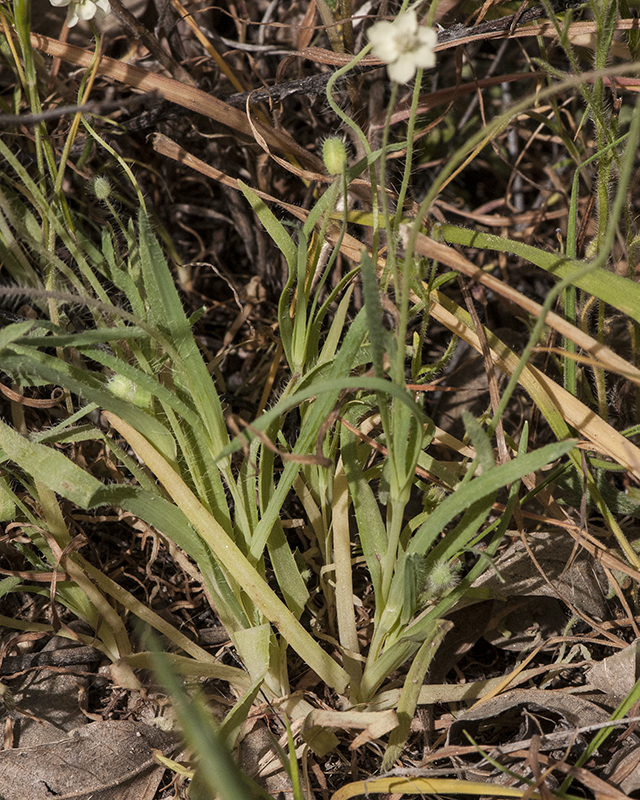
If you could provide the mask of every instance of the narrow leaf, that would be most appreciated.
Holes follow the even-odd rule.
[[[237,181],[239,187],[271,237],[285,257],[290,271],[295,273],[297,260],[297,249],[284,227],[277,219],[273,213],[259,197],[255,193],[250,187],[240,180]]]
[[[361,272],[365,310],[369,331],[369,339],[371,343],[373,365],[376,377],[381,379],[384,375],[383,361],[385,350],[385,339],[386,333],[382,324],[382,309],[380,300],[378,283],[373,263],[367,251],[363,249],[361,260]]]
[[[249,596],[254,603],[277,628],[293,648],[326,683],[337,691],[342,692],[347,685],[348,677],[344,670],[336,664],[295,618],[212,516],[206,510],[180,477],[162,457],[135,429],[113,415],[106,413],[109,423],[123,435],[165,487],[225,568]]]

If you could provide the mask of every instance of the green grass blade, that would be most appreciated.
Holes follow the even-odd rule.
[[[121,420],[107,414],[110,423],[122,434],[160,480],[203,539],[216,555],[220,562],[272,624],[276,626],[289,644],[327,684],[339,692],[344,691],[349,678],[342,668],[338,666],[301,625],[291,612],[270,588],[262,577],[193,494],[179,476],[136,430]]]
[[[364,305],[368,326],[368,334],[371,347],[374,371],[377,378],[383,378],[384,374],[383,360],[386,350],[385,341],[387,334],[382,324],[382,309],[380,300],[378,283],[374,266],[372,261],[366,250],[363,249],[361,259],[361,271]]]
[[[196,755],[198,762],[197,780],[192,784],[190,794],[199,800],[208,800],[212,797],[219,797],[223,800],[246,800],[250,795],[249,785],[245,780],[215,726],[211,714],[206,708],[200,698],[191,698],[187,694],[164,653],[154,650],[152,658],[155,670],[170,696],[186,742]]]
[[[240,180],[236,181],[240,189],[259,218],[264,227],[285,257],[290,272],[295,274],[297,262],[297,249],[283,225],[277,219],[273,213],[267,206],[255,193],[250,187]]]
[[[521,456],[505,464],[499,466],[461,486],[441,503],[416,533],[409,544],[408,553],[428,553],[432,544],[453,518],[503,487],[520,479],[526,475],[535,472],[564,455],[575,447],[576,439],[551,444]],[[439,553],[439,557],[445,557],[450,554],[446,551]]]
[[[381,767],[382,772],[391,769],[402,753],[410,732],[411,722],[413,720],[421,688],[427,671],[444,637],[454,624],[440,619],[434,628],[432,636],[423,642],[412,662],[404,682],[403,687],[396,711],[398,716],[398,726],[391,732]]]
[[[540,267],[560,279],[570,278],[577,270],[585,266],[584,262],[577,261],[552,253],[545,252],[538,248],[494,235],[448,225],[443,225],[441,229],[443,237],[448,243],[456,244],[514,254]],[[640,284],[600,267],[577,279],[574,285],[609,304],[640,323]]]

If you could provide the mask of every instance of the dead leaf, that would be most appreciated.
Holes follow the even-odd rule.
[[[450,727],[446,745],[462,744],[466,745],[470,742],[464,734],[466,730],[474,739],[481,724],[491,719],[496,742],[505,743],[505,737],[499,733],[500,722],[495,718],[504,717],[504,724],[512,728],[516,723],[520,729],[512,732],[515,739],[526,739],[535,733],[543,733],[541,749],[558,748],[557,743],[545,744],[544,734],[571,728],[584,727],[604,722],[609,719],[609,713],[592,703],[580,697],[568,693],[535,689],[516,689],[477,705],[459,717]],[[542,729],[532,726],[532,719],[542,720]]]
[[[640,789],[640,747],[636,744],[629,747],[623,747],[613,754],[611,761],[605,771],[604,777],[612,784],[618,787],[628,795]]]
[[[533,645],[559,634],[565,629],[567,620],[565,612],[558,601],[551,597],[531,596],[516,597],[504,604],[502,609],[496,604],[490,627],[484,634],[484,639],[495,647],[514,652],[529,651]]]
[[[7,800],[65,800],[69,798],[81,800],[151,800],[164,771],[153,759],[153,748],[167,754],[174,750],[179,742],[177,736],[140,723],[113,720],[93,723],[75,729],[58,741],[35,747],[0,751],[0,794]]]
[[[587,673],[587,679],[595,687],[609,696],[611,706],[615,707],[629,694],[635,685],[638,673],[638,659],[640,655],[640,640],[636,640],[633,644],[594,665]]]
[[[0,724],[12,724],[15,744],[22,749],[35,747],[57,741],[68,732],[86,723],[86,717],[82,710],[82,698],[88,687],[88,675],[82,674],[89,670],[91,656],[96,667],[103,655],[91,648],[77,647],[74,641],[54,635],[40,652],[12,657],[10,665],[18,675],[8,680],[15,702],[15,710],[8,714],[9,720],[5,720],[0,713]],[[72,623],[72,628],[84,631],[82,623]]]
[[[600,619],[607,619],[609,614],[602,588],[608,585],[601,566],[586,553],[579,552],[567,570],[573,551],[573,540],[561,531],[545,531],[528,534],[529,545],[548,581],[539,572],[520,540],[515,540],[496,562],[496,570],[489,570],[475,582],[474,587],[489,589],[495,598],[534,596],[558,597],[555,589],[579,609],[590,616]]]
[[[353,710],[344,712],[330,710],[314,709],[305,720],[303,731],[303,737],[307,743],[313,741],[314,736],[317,731],[329,728],[338,729],[351,729],[362,730],[351,745],[351,749],[356,749],[367,742],[379,738],[397,727],[398,721],[396,711],[389,709],[384,711],[362,712]]]

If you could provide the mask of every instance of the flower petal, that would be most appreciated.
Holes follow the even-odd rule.
[[[370,41],[374,46],[389,40],[393,37],[393,23],[385,21],[382,21],[375,24],[368,30],[367,35]]]
[[[397,59],[388,65],[388,74],[391,79],[400,84],[406,83],[414,77],[416,70],[416,66],[413,53],[407,53],[402,55]]]
[[[400,15],[396,19],[394,25],[396,30],[396,34],[399,38],[403,39],[407,37],[415,36],[418,30],[418,25],[417,16],[415,10],[412,9]]]
[[[91,0],[82,0],[82,2],[76,3],[76,7],[78,16],[80,20],[86,21],[91,19],[95,16],[96,10],[96,3]]]
[[[420,45],[427,46],[433,49],[437,44],[438,37],[436,31],[432,28],[424,26],[420,26],[417,34]]]
[[[433,29],[420,26],[415,9],[411,9],[397,17],[393,23],[382,21],[374,24],[367,33],[372,49],[372,54],[388,64],[388,73],[391,79],[399,83],[406,83],[414,77],[417,68],[432,68],[436,60],[433,50],[437,42],[437,34]]]
[[[79,18],[76,13],[74,5],[70,5],[70,8],[68,12],[67,17],[66,23],[69,28],[75,27],[79,20]]]
[[[67,18],[67,23],[68,27],[73,27],[80,21],[86,21],[94,18],[101,19],[107,15],[111,10],[108,0],[51,0],[53,6],[64,6],[68,5]]]
[[[429,69],[436,65],[436,57],[432,48],[425,45],[413,51],[412,55],[416,66],[425,69]]]
[[[398,47],[397,44],[393,38],[389,38],[384,41],[380,42],[372,47],[372,54],[381,60],[387,63],[391,63],[397,59],[401,52]]]

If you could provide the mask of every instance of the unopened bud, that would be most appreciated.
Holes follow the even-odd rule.
[[[94,180],[93,190],[97,198],[102,201],[106,200],[110,196],[111,192],[111,186],[108,180],[101,176],[97,176]]]
[[[337,137],[328,137],[323,144],[323,161],[328,172],[332,175],[339,175],[343,173],[347,160],[346,148],[342,140]]]
[[[141,408],[148,408],[151,403],[151,396],[149,392],[142,388],[131,380],[122,375],[116,374],[108,380],[108,388],[116,397],[128,401]]]
[[[442,597],[448,593],[456,584],[458,579],[457,570],[451,563],[445,560],[438,560],[432,567],[427,579],[426,589],[429,595],[434,598]]]

